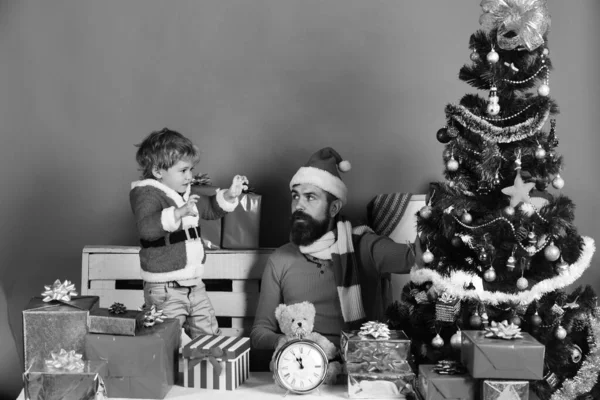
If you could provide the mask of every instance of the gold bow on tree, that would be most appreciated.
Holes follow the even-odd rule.
[[[480,24],[485,28],[490,30],[497,29],[497,42],[499,47],[505,50],[524,49],[531,51],[537,48],[544,43],[543,37],[550,25],[550,15],[546,5],[546,0],[482,0],[481,5],[484,13],[480,16]]]
[[[75,285],[70,282],[71,281],[66,280],[62,283],[58,279],[51,285],[44,285],[45,291],[41,293],[44,302],[48,302],[56,300],[59,301],[71,301],[71,298],[79,294],[75,291]]]

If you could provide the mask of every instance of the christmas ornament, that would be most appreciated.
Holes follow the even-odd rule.
[[[545,97],[549,95],[550,91],[550,86],[545,83],[544,83],[538,87],[538,94]]]
[[[523,338],[520,328],[512,323],[510,324],[506,320],[499,323],[492,321],[491,326],[485,329],[486,331],[485,337],[490,337],[508,340]]]
[[[565,183],[563,179],[561,178],[559,174],[557,174],[553,180],[552,182],[552,186],[557,189],[559,189],[559,190],[563,188]]]
[[[517,314],[510,319],[510,323],[516,326],[520,326],[522,322],[520,317]]]
[[[482,319],[481,318],[477,312],[475,312],[470,318],[470,322],[469,320],[471,327],[472,327],[476,329],[480,327],[482,323]]]
[[[468,212],[464,212],[461,217],[461,220],[463,223],[468,225],[469,224],[472,222],[472,216]]]
[[[430,252],[428,248],[427,248],[425,252],[423,253],[422,258],[423,262],[426,264],[433,262],[434,258],[434,256],[432,252]]]
[[[497,28],[496,39],[499,47],[506,50],[522,49],[526,49],[531,52],[533,50],[544,44],[544,35],[548,29],[551,21],[549,12],[546,5],[546,0],[482,0],[481,5],[483,12],[479,21],[484,28],[491,31]]]
[[[420,209],[419,214],[422,218],[427,219],[431,217],[432,213],[432,209],[429,205],[425,205]]]
[[[484,311],[481,315],[481,324],[485,327],[487,327],[489,322],[489,317],[487,313],[485,312]]]
[[[450,344],[453,349],[457,350],[461,349],[462,343],[462,333],[460,329],[450,338]]]
[[[444,341],[440,335],[439,336],[439,332],[433,339],[432,338],[431,345],[436,348],[440,348],[444,346]]]
[[[556,328],[555,335],[555,337],[560,340],[564,340],[566,338],[567,334],[567,332],[565,328],[560,325]]]
[[[507,260],[506,267],[509,272],[512,272],[514,269],[516,265],[516,260],[514,256],[512,254]]]
[[[508,62],[504,62],[504,65],[510,68],[511,70],[511,71],[515,72],[519,72],[519,69],[513,64],[515,63],[511,63],[509,64]]]
[[[568,263],[563,260],[562,257],[561,257],[559,262],[556,264],[555,268],[555,272],[559,274],[561,274],[567,271],[569,266]]]
[[[536,328],[540,326],[542,322],[542,320],[537,311],[531,316],[530,321],[531,326]]]
[[[508,206],[503,209],[504,216],[510,217],[514,216],[515,212],[515,211],[514,207],[510,206]]]
[[[480,262],[485,263],[489,260],[489,258],[488,254],[485,249],[481,249],[481,250],[478,255],[478,258]]]
[[[451,123],[451,125],[447,127],[447,133],[450,138],[455,138],[458,136],[459,132],[459,130],[455,127],[453,123]]]
[[[502,192],[506,195],[510,197],[510,206],[515,207],[522,202],[529,202],[530,198],[529,194],[531,190],[535,187],[535,183],[531,182],[527,183],[524,183],[521,176],[520,169],[517,170],[513,186],[507,187],[502,189]]]
[[[492,46],[491,50],[487,55],[486,57],[488,62],[492,64],[497,63],[499,60],[499,55],[495,50],[493,46]]]
[[[477,190],[476,190],[478,195],[482,195],[483,196],[489,194],[491,191],[490,183],[484,180],[479,181],[479,182]]]
[[[494,116],[498,114],[500,112],[499,99],[498,95],[497,94],[497,89],[494,85],[490,89],[487,108],[487,113]]]
[[[528,286],[528,282],[526,278],[522,277],[517,280],[517,288],[521,290],[523,290],[527,288]]]
[[[536,159],[541,160],[545,159],[546,155],[546,150],[539,144],[538,143],[538,148],[536,149],[535,154]]]
[[[493,179],[492,183],[495,187],[496,186],[500,185],[501,181],[499,177],[499,175],[497,172],[495,176]]]
[[[547,260],[552,262],[557,260],[560,256],[561,253],[559,248],[558,247],[554,245],[553,241],[551,241],[549,245],[544,249],[544,255]]]
[[[455,236],[451,239],[451,243],[454,247],[459,248],[462,246],[462,240],[459,236]]]
[[[577,364],[580,362],[581,362],[583,356],[582,354],[582,350],[578,345],[574,344],[572,349],[571,350],[571,362],[575,364]]]
[[[484,274],[484,279],[488,282],[493,282],[496,278],[496,273],[494,268],[492,267],[490,267]]]
[[[459,166],[459,164],[453,156],[448,161],[446,165],[447,170],[453,172],[458,170]]]
[[[470,55],[470,57],[471,61],[476,62],[478,62],[480,60],[480,56],[474,48],[472,52]]]
[[[447,143],[451,141],[451,137],[448,135],[447,128],[445,127],[440,129],[439,129],[436,134],[436,137],[439,142],[443,144]]]
[[[550,123],[550,127],[551,125],[550,131],[548,137],[548,144],[551,148],[555,148],[559,145],[559,141],[555,131],[556,124],[556,120],[551,118]]]

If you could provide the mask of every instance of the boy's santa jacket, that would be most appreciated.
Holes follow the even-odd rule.
[[[162,238],[168,243],[170,233],[185,229],[196,227],[200,234],[199,219],[217,219],[234,210],[238,204],[238,199],[233,203],[226,201],[223,196],[224,190],[217,190],[217,194],[212,196],[200,196],[196,204],[195,210],[198,216],[187,216],[177,220],[175,216],[175,209],[184,205],[194,190],[190,185],[182,196],[174,190],[154,179],[146,179],[131,183],[130,202],[135,217],[138,233],[141,240],[152,241]],[[141,276],[144,281],[151,282],[164,282],[186,280],[204,276],[204,245],[202,239],[193,239],[157,247],[142,247],[140,251]]]

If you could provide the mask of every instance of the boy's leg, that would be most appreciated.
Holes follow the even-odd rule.
[[[179,320],[180,326],[183,326],[186,321],[189,309],[188,288],[180,288],[174,287],[169,283],[158,283],[144,282],[144,300],[146,307],[150,307],[153,303],[158,309],[163,310],[164,314],[167,318],[175,318]]]
[[[191,311],[187,321],[190,332],[190,337],[193,339],[201,334],[206,334],[221,335],[221,331],[218,325],[214,310],[206,292],[205,286],[203,282],[199,282],[199,284],[193,287],[190,294]]]

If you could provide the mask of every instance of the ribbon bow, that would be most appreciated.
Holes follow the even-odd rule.
[[[211,185],[211,179],[208,174],[204,173],[205,174],[199,174],[193,177],[191,185],[198,185],[200,186]]]
[[[145,305],[139,308],[139,310],[144,312],[143,327],[151,327],[158,323],[164,322],[164,311],[159,309],[153,304],[149,309],[145,309]]]
[[[371,336],[376,339],[390,339],[390,331],[387,324],[373,321],[369,321],[362,325],[358,335],[363,336]]]
[[[78,294],[75,290],[75,285],[70,282],[71,281],[66,280],[62,283],[58,279],[51,285],[44,285],[45,291],[41,293],[44,302],[48,302],[56,300],[59,301],[71,301],[71,297],[77,296]]]
[[[490,337],[508,340],[511,340],[519,338],[523,338],[521,333],[521,329],[516,325],[512,323],[509,324],[506,320],[499,323],[492,321],[491,326],[485,328],[486,332],[484,337]]]
[[[433,371],[437,372],[438,374],[445,375],[457,375],[464,374],[468,371],[466,369],[460,362],[452,360],[441,360],[433,367]]]
[[[214,348],[207,349],[199,348],[195,348],[192,352],[190,358],[193,359],[205,359],[211,363],[216,373],[220,376],[222,372],[222,368],[221,363],[216,359],[222,357],[224,353],[222,349],[218,347],[212,347]]]
[[[124,314],[127,310],[126,306],[124,304],[116,302],[114,302],[108,309],[109,313],[116,314]]]
[[[443,292],[441,296],[439,298],[438,302],[449,304],[456,302],[457,298],[455,295],[450,294],[446,292]]]
[[[511,50],[519,48],[525,48],[529,51],[534,50],[544,43],[543,36],[550,25],[550,16],[546,4],[546,0],[482,0],[481,5],[483,12],[479,21],[481,25],[490,30],[497,28],[497,41],[500,48],[507,50]]]
[[[78,370],[82,370],[85,364],[82,360],[82,354],[77,353],[73,350],[68,352],[62,348],[59,352],[51,352],[51,359],[45,360],[45,365],[51,368],[71,371]]]

